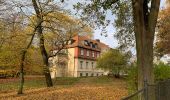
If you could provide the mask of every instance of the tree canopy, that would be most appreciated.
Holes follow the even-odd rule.
[[[170,27],[169,29],[170,25],[170,14],[169,16],[170,10],[170,5],[168,2],[167,7],[160,11],[159,15],[158,26],[158,31],[156,41],[156,45],[155,50],[156,48],[156,54],[161,57],[165,54],[166,54],[170,53]]]
[[[110,49],[110,50],[102,54],[97,60],[97,68],[101,68],[107,70],[108,70],[113,73],[117,75],[119,75],[120,71],[124,68],[125,68],[125,67],[127,63],[127,59],[126,55],[119,51],[120,50],[114,49]]]
[[[96,0],[95,1],[91,0],[91,2],[81,3],[81,2],[74,6],[74,8],[77,10],[77,14],[80,14],[81,18],[86,21],[92,26],[98,28],[100,28],[102,31],[101,35],[106,35],[107,34],[106,27],[111,24],[112,25],[116,28],[116,33],[113,35],[120,41],[118,41],[120,45],[124,46],[122,47],[134,46],[135,44],[134,38],[135,39],[134,33],[133,18],[131,0],[102,0],[104,1]],[[108,17],[107,15],[108,15],[112,16],[112,20],[106,18]]]

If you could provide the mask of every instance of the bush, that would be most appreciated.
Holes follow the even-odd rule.
[[[155,79],[156,81],[163,80],[170,78],[170,66],[166,64],[162,63],[157,64],[159,65],[155,65],[154,70]]]
[[[170,78],[170,66],[163,63],[160,63],[156,65],[155,64],[154,69],[155,81],[165,80],[169,78]],[[132,93],[137,90],[137,83],[138,85],[137,80],[138,82],[137,77],[138,79],[137,74],[137,68],[136,64],[134,64],[129,68],[128,72],[128,76],[127,80],[129,93]]]
[[[134,64],[131,66],[130,67],[128,71],[127,84],[128,82],[128,89],[129,93],[134,93],[137,89],[137,80],[138,82],[137,77],[138,79],[137,74],[137,68],[136,64]]]

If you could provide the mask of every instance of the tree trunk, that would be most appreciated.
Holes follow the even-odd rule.
[[[18,92],[18,94],[23,94],[23,90],[24,80],[24,70],[23,72],[25,58],[26,52],[26,51],[25,49],[22,53],[21,61],[20,68],[20,84]]]
[[[18,92],[18,94],[23,94],[24,78],[24,69],[23,71],[24,67],[24,64],[27,51],[31,45],[35,35],[35,30],[37,29],[35,29],[32,36],[30,41],[26,48],[26,50],[25,48],[22,52],[20,66],[20,84]]]
[[[152,0],[151,3],[151,9],[149,13],[148,10],[148,4],[146,1],[148,0],[132,0],[133,11],[134,21],[134,28],[136,43],[137,57],[138,75],[138,90],[144,88],[144,80],[147,81],[148,84],[154,84],[154,80],[153,63],[153,43],[155,31],[155,27],[156,25],[159,8],[160,0]],[[151,95],[151,93],[154,94],[154,91],[150,91],[148,95],[149,96],[149,100],[153,100],[155,99],[155,95]],[[139,98],[141,99],[144,100],[144,97]]]
[[[49,67],[48,62],[48,57],[44,44],[44,37],[42,32],[42,28],[40,25],[38,28],[38,32],[40,39],[40,46],[41,54],[43,59],[44,67],[44,72],[46,80],[47,87],[49,87],[53,86],[51,77],[49,69],[48,65]]]
[[[40,40],[40,46],[41,54],[43,59],[44,67],[44,73],[46,80],[47,87],[49,87],[53,86],[51,77],[49,69],[48,61],[48,57],[44,44],[44,39],[42,25],[43,19],[43,15],[39,6],[38,5],[36,0],[32,0],[32,2],[35,12],[36,12],[37,20],[38,25],[37,30]]]

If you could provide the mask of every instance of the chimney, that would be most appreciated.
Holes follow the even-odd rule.
[[[100,42],[100,40],[98,39],[95,40],[98,42]]]

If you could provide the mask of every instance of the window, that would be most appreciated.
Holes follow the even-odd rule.
[[[86,62],[86,69],[88,69],[88,62]]]
[[[89,50],[87,50],[87,55],[85,56],[89,56]]]
[[[69,39],[68,44],[72,44],[72,41],[74,40],[70,40]]]
[[[90,47],[94,48],[93,47],[93,42],[90,42]]]
[[[92,57],[94,57],[94,51],[92,51]]]
[[[64,45],[67,45],[68,43],[68,41],[64,41]]]
[[[95,48],[98,48],[98,46],[96,42],[95,44]]]
[[[92,63],[92,70],[94,66],[93,64],[94,64],[92,61],[91,65]]]
[[[83,69],[83,61],[80,61],[80,69]]]
[[[92,48],[95,48],[95,44],[92,44]]]
[[[86,73],[86,76],[88,76],[88,73]]]
[[[84,74],[80,73],[80,77],[84,76],[82,75]]]
[[[82,48],[81,50],[81,55],[85,54],[84,53],[84,50]]]
[[[92,48],[98,48],[97,43],[93,44],[92,43]]]
[[[84,42],[84,45],[88,46],[88,41],[86,39]]]

